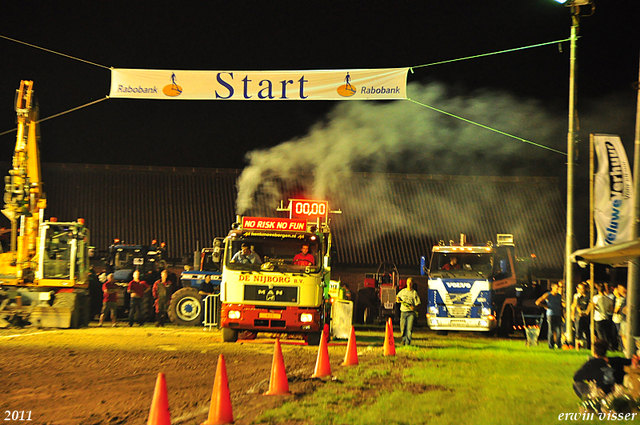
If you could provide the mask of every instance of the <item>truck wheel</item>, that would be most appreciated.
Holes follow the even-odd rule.
[[[177,325],[188,326],[196,326],[202,324],[202,307],[201,298],[196,288],[188,287],[179,290],[174,293],[170,301],[168,309],[168,316],[171,322]]]
[[[238,338],[238,332],[236,329],[226,328],[222,328],[222,334],[223,342],[236,342]]]
[[[314,332],[312,333],[308,333],[307,336],[307,344],[310,346],[317,346],[320,344],[321,336],[321,332]]]

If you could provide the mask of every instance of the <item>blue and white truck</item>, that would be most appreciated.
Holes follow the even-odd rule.
[[[513,236],[509,234],[497,234],[497,244],[488,241],[485,245],[468,245],[463,234],[460,238],[458,245],[452,241],[447,245],[442,241],[432,249],[431,259],[428,268],[426,259],[423,255],[421,262],[423,275],[428,275],[428,289],[427,322],[430,328],[444,334],[450,331],[479,331],[509,334],[515,329],[522,329],[522,314],[539,313],[533,302],[536,290],[531,284],[530,269],[516,258]]]

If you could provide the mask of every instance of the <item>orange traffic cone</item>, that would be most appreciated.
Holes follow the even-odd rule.
[[[383,356],[395,356],[396,354],[395,343],[394,339],[392,319],[389,317],[386,328],[384,345],[384,349]]]
[[[207,421],[204,422],[200,425],[215,425],[230,424],[234,421],[231,402],[224,356],[220,353],[218,361],[216,373],[214,381],[211,404]]]
[[[311,377],[314,378],[318,378],[327,376],[331,376],[331,369],[329,360],[328,347],[328,327],[326,324],[322,333],[318,353],[317,360],[315,368],[314,373]]]
[[[358,358],[355,333],[355,329],[352,325],[350,336],[348,340],[347,348],[344,360],[341,366],[345,366],[358,365]]]
[[[279,339],[276,339],[270,379],[270,383],[269,390],[263,394],[267,395],[290,395],[287,377],[286,373]]]
[[[157,379],[147,425],[171,425],[167,391],[165,373],[159,373]]]

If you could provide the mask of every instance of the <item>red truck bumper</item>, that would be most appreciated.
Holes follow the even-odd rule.
[[[268,332],[317,332],[321,331],[320,323],[321,318],[319,309],[311,308],[288,307],[280,309],[268,308],[250,305],[228,304],[222,304],[221,309],[221,327],[242,330],[248,330]]]

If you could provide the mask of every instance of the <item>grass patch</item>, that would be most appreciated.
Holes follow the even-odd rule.
[[[257,418],[256,423],[280,424],[289,422],[320,425],[347,424],[361,425],[380,424],[488,424],[522,424],[531,425],[556,423],[561,413],[577,413],[579,409],[578,399],[571,388],[573,373],[587,360],[588,352],[549,350],[544,343],[536,347],[526,347],[522,339],[509,340],[488,338],[474,335],[450,333],[447,337],[425,332],[419,332],[412,347],[397,347],[397,357],[382,357],[382,347],[375,347],[361,357],[359,366],[332,370],[337,381],[327,381],[313,393],[289,400],[278,408],[265,412]],[[363,340],[371,341],[374,337],[369,332],[363,336]],[[584,424],[604,422],[596,420],[592,421],[579,421]]]

